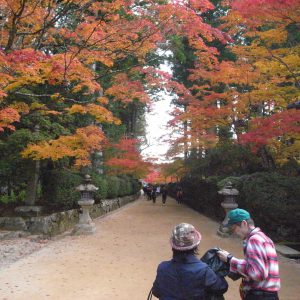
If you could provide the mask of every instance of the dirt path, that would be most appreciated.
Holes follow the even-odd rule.
[[[170,232],[173,226],[182,222],[192,223],[202,232],[203,240],[200,245],[200,256],[209,248],[219,246],[230,251],[237,256],[241,256],[241,242],[236,239],[222,239],[215,234],[218,224],[211,220],[184,206],[180,206],[172,200],[168,200],[167,205],[163,207],[159,198],[156,205],[144,200],[140,200],[124,207],[107,216],[96,220],[97,232],[94,236],[67,237],[50,243],[42,249],[2,269],[0,273],[0,300],[42,300],[46,299],[61,300],[75,300],[79,299],[92,300],[145,300],[156,273],[156,268],[159,262],[170,258],[171,253],[168,241]],[[283,287],[280,295],[282,300],[300,300],[300,264],[281,257],[280,264]],[[230,290],[226,295],[226,300],[238,300],[238,283],[229,280]]]

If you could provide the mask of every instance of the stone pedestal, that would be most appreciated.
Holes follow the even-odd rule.
[[[222,223],[221,223],[217,232],[218,235],[222,237],[229,237],[231,234],[230,230],[226,225],[228,222],[228,215],[230,211],[238,207],[238,205],[235,200],[239,193],[238,190],[234,189],[231,182],[228,182],[222,190],[218,191],[218,193],[224,196],[224,200],[221,204],[221,205],[225,211],[225,218]]]
[[[225,211],[226,215],[225,218],[220,225],[218,230],[217,233],[219,236],[224,237],[228,237],[232,234],[231,233],[229,228],[225,226],[228,222],[228,213],[232,210],[238,207],[238,204],[236,203],[226,202],[226,199],[225,201],[221,203],[221,205]]]
[[[91,218],[89,214],[89,209],[93,206],[94,202],[95,201],[91,199],[89,200],[82,200],[78,201],[78,203],[82,209],[82,213],[79,214],[79,222],[75,227],[72,233],[74,235],[85,235],[94,234],[96,231],[96,227]]]

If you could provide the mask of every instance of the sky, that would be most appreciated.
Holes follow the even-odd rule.
[[[157,159],[157,163],[167,162],[166,155],[165,155],[168,150],[169,146],[165,140],[170,136],[171,130],[167,125],[168,121],[174,118],[169,114],[173,110],[173,106],[171,103],[171,96],[167,93],[163,91],[159,93],[159,101],[153,103],[151,107],[151,112],[146,114],[146,121],[147,125],[146,130],[146,135],[148,143],[150,146],[143,150],[142,154],[145,158],[150,157]],[[160,65],[160,69],[171,74],[172,72],[170,67],[166,61],[165,63]]]
[[[164,141],[170,134],[171,130],[167,126],[168,121],[172,119],[172,115],[171,117],[168,112],[172,111],[171,98],[168,94],[162,93],[160,95],[161,100],[153,104],[151,112],[146,114],[146,120],[147,124],[146,131],[146,135],[149,147],[142,151],[142,155],[145,157],[153,157],[157,159],[157,163],[166,162],[166,158],[165,154],[169,147],[168,143]]]
[[[174,109],[174,105],[170,102],[172,102],[172,97],[166,92],[162,91],[154,98],[159,98],[159,101],[153,101],[153,104],[151,106],[151,112],[146,113],[146,121],[147,125],[146,130],[146,136],[149,146],[144,150],[142,152],[143,157],[147,158],[150,157],[156,159],[155,163],[170,162],[166,157],[166,152],[168,151],[169,147],[168,143],[163,141],[170,136],[172,129],[168,126],[168,122],[173,118],[169,113]],[[172,74],[171,66],[168,61],[164,61],[164,63],[159,66],[159,69],[170,74]],[[172,51],[159,49],[158,48],[157,53],[163,56],[164,55],[168,56],[172,55]]]

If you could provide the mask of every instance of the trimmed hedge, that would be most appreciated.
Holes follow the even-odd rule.
[[[75,190],[76,187],[83,182],[83,177],[78,173],[65,170],[54,170],[45,172],[42,176],[42,195],[43,201],[46,206],[51,207],[56,210],[64,210],[76,207],[78,206],[77,202],[80,198],[80,193]],[[108,199],[130,195],[135,194],[140,190],[140,186],[138,181],[128,176],[107,176],[95,173],[91,174],[92,182],[98,189],[94,196],[95,200],[95,203],[99,203],[103,199]]]
[[[180,184],[183,190],[183,201],[189,206],[205,215],[217,220],[221,220],[225,217],[225,213],[220,205],[223,199],[218,193],[218,189],[216,183],[193,177],[187,177],[183,178]]]
[[[224,198],[216,192],[224,187],[227,182],[231,181],[233,185],[240,193],[237,199],[240,208],[244,208],[250,212],[257,226],[261,227],[274,241],[285,241],[300,242],[300,177],[294,177],[284,176],[277,173],[271,173],[262,172],[238,177],[228,177],[224,179],[216,177],[208,178],[205,180],[189,177],[184,178],[180,183],[183,188],[184,196],[184,202],[196,210],[210,217],[220,221],[224,218],[225,214],[220,205]]]
[[[82,182],[82,177],[77,173],[69,171],[63,170],[54,170],[52,171],[48,171],[43,173],[41,178],[42,182],[42,195],[43,201],[47,206],[61,209],[62,210],[77,207],[77,202],[80,198],[80,193],[74,189]]]
[[[104,175],[96,174],[98,173],[94,173],[90,176],[92,177],[92,182],[98,189],[95,194],[95,203],[100,203],[101,199],[106,199],[108,194],[108,184],[107,179]]]
[[[108,176],[107,178],[108,186],[108,190],[107,197],[110,198],[115,198],[119,195],[120,187],[120,182],[118,177],[114,176]]]
[[[254,173],[254,174],[242,176],[237,184],[240,194],[238,198],[239,207],[247,209],[252,214],[257,226],[259,226],[271,236],[275,240],[300,241],[300,177],[292,177],[280,175],[276,173]]]

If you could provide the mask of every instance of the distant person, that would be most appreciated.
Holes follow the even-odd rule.
[[[161,187],[158,185],[156,189],[157,196],[160,195],[161,191]]]
[[[178,186],[176,192],[176,200],[178,204],[181,204],[183,200],[183,191],[181,186]]]
[[[148,201],[152,199],[151,198],[152,189],[149,185],[145,187],[145,191],[144,189],[146,196],[147,194],[147,199]]]
[[[140,197],[144,198],[144,193],[145,195],[143,188],[141,188],[140,191]]]
[[[168,192],[167,187],[165,185],[161,188],[162,200],[162,204],[165,205],[166,203]]]
[[[157,274],[152,289],[153,295],[162,300],[208,300],[211,293],[218,295],[222,295],[228,290],[228,284],[224,278],[215,274],[206,264],[196,257],[198,253],[198,246],[201,240],[201,234],[193,227],[195,226],[185,223],[181,223],[173,228],[170,240],[173,253],[173,257],[171,260],[160,263],[157,270]]]
[[[239,259],[233,256],[228,252],[224,250],[217,251],[221,260],[230,264],[230,271],[242,275],[242,281],[240,289],[241,298],[245,300],[278,300],[278,292],[280,289],[280,282],[278,260],[276,250],[273,241],[262,232],[260,228],[254,226],[254,222],[251,218],[249,213],[245,210],[237,208],[229,212],[227,227],[228,225],[233,233],[234,233],[244,240],[244,259]]]
[[[151,192],[151,198],[154,205],[156,203],[156,199],[157,195],[156,192],[156,188],[157,187],[153,186]]]

